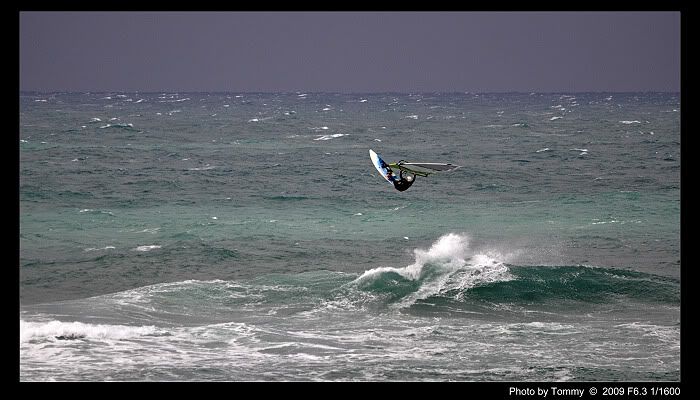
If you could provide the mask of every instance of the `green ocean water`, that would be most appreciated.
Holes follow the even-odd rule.
[[[21,93],[19,137],[20,181],[20,380],[454,380],[477,381],[530,380],[680,380],[680,98],[672,93],[476,94],[472,93],[366,94],[304,93]],[[368,159],[371,148],[388,161],[450,162],[462,168],[421,179],[405,192],[397,192],[381,178]]]

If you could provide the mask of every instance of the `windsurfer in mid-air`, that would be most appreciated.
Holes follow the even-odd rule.
[[[391,181],[397,191],[404,191],[408,189],[415,181],[415,174],[404,176],[404,171],[399,168],[399,175],[398,177],[394,174],[392,170],[387,164],[382,161],[383,166],[387,171],[387,178]],[[399,165],[405,161],[401,160],[396,164]]]

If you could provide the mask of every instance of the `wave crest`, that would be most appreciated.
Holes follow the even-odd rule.
[[[507,281],[513,279],[500,254],[474,252],[469,245],[469,238],[466,234],[449,233],[442,236],[427,249],[414,249],[415,263],[402,268],[388,267],[379,267],[366,271],[351,283],[361,290],[388,294],[391,300],[401,300],[395,305],[401,308],[409,307],[417,301],[436,295],[448,296],[452,295],[459,300],[465,290],[487,283]]]

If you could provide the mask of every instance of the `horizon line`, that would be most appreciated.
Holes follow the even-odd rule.
[[[516,90],[510,91],[443,91],[439,90],[425,91],[399,91],[395,90],[387,91],[306,91],[302,90],[286,91],[254,91],[216,90],[212,91],[200,90],[90,90],[19,90],[19,93],[67,94],[114,93],[167,93],[171,94],[176,93],[227,93],[250,94],[344,94],[352,95],[353,94],[424,94],[428,93],[435,94],[550,94],[573,93],[668,93],[679,94],[682,90],[625,90],[621,91],[611,90],[586,90],[566,91],[562,90],[556,91],[520,91]]]

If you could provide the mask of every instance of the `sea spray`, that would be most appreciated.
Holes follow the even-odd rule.
[[[352,283],[362,290],[371,290],[375,291],[392,290],[396,293],[395,289],[388,287],[390,282],[394,287],[398,281],[391,276],[403,278],[403,288],[408,289],[394,306],[401,308],[409,307],[417,301],[436,295],[445,295],[449,292],[456,291],[456,298],[460,299],[463,291],[481,284],[512,279],[504,262],[500,260],[497,254],[475,254],[469,245],[469,237],[465,234],[449,233],[440,237],[428,250],[420,249],[414,249],[415,263],[402,268],[390,267],[379,267],[366,271]]]

